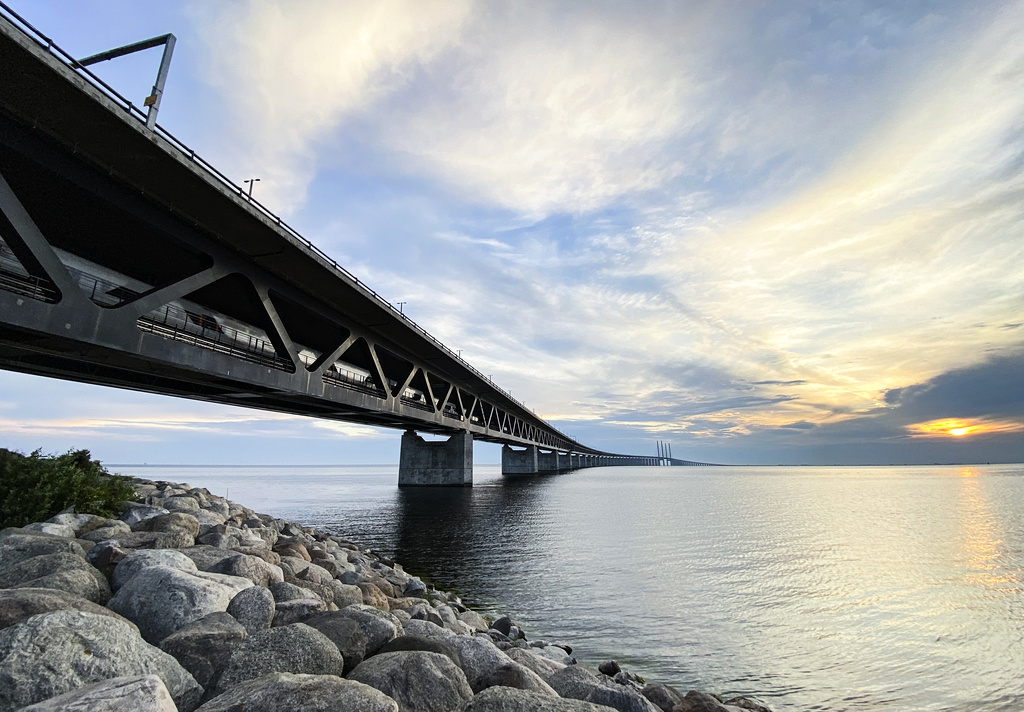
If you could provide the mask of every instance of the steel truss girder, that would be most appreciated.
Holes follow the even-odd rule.
[[[479,439],[520,446],[535,444],[573,449],[573,444],[543,426],[489,402],[485,394],[477,391],[322,303],[298,285],[289,284],[254,261],[231,250],[192,225],[89,166],[55,150],[44,141],[4,121],[1,144],[37,165],[41,172],[54,178],[43,190],[60,190],[63,181],[88,194],[97,209],[128,213],[149,228],[209,257],[213,264],[170,283],[160,284],[115,306],[98,306],[82,291],[7,179],[12,176],[8,166],[0,165],[0,210],[9,225],[8,234],[23,254],[28,252],[61,294],[57,303],[45,303],[0,290],[0,365],[9,369],[231,404],[376,425],[440,433],[467,431]],[[262,307],[267,334],[281,358],[291,364],[292,373],[139,330],[138,320],[155,310],[231,276],[240,276],[252,287]],[[298,357],[298,347],[272,295],[278,294],[348,333],[333,349],[323,351],[308,368]],[[367,345],[372,380],[382,387],[379,395],[325,383],[323,377],[332,364],[360,339]],[[407,405],[400,396],[418,373],[423,375],[428,391],[429,410]],[[387,374],[377,353],[383,348],[411,365],[407,373]],[[431,380],[448,383],[444,393],[431,392]],[[444,415],[449,404],[458,417]],[[477,410],[482,416],[479,425],[472,420]]]

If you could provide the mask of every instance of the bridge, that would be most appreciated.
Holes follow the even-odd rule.
[[[554,428],[391,305],[156,123],[155,112],[132,104],[0,2],[0,290],[0,367],[15,371],[240,406],[403,429],[399,485],[471,485],[473,439],[502,444],[502,471],[509,475],[608,465],[701,465],[673,458],[615,454],[588,447]],[[443,441],[425,441],[419,433],[447,436]]]

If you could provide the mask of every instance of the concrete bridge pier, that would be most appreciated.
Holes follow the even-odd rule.
[[[538,451],[535,445],[528,446],[523,450],[514,449],[507,444],[502,446],[502,475],[536,474],[538,470]]]
[[[560,456],[557,450],[549,452],[538,452],[538,471],[543,472],[556,472],[560,470]]]
[[[398,486],[473,486],[473,438],[471,433],[461,432],[453,435],[446,441],[426,441],[413,430],[407,430],[402,437]]]

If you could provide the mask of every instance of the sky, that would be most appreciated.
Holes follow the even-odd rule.
[[[654,454],[657,440],[671,442],[675,457],[729,464],[856,464],[1024,462],[1024,1],[559,2],[440,0],[236,0],[146,3],[123,0],[12,0],[16,10],[76,57],[172,31],[178,39],[158,122],[238,182],[256,177],[255,197],[485,374],[558,427],[592,447],[631,454]],[[57,452],[85,446],[105,462],[190,464],[341,464],[397,462],[401,433],[0,372],[0,447]],[[140,104],[155,78],[159,49],[96,65],[97,74]],[[498,462],[497,446],[477,444],[477,461]]]

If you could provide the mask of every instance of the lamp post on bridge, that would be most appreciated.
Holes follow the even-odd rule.
[[[244,183],[248,184],[248,197],[251,201],[252,196],[253,186],[255,182],[260,182],[261,179],[257,178],[254,178],[243,181]]]

